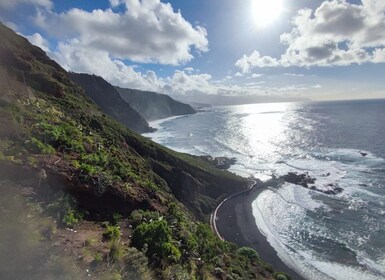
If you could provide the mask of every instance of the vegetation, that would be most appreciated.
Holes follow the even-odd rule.
[[[117,226],[108,225],[106,228],[105,232],[103,233],[103,237],[104,237],[108,240],[114,240],[112,241],[118,240],[120,239],[121,233],[120,228]]]
[[[88,222],[94,225],[86,231],[95,231],[106,240],[98,240],[93,244],[82,239],[80,246],[75,248],[85,263],[87,258],[99,268],[110,272],[107,279],[130,277],[134,279],[149,279],[153,277],[163,279],[238,279],[273,278],[272,270],[249,250],[239,249],[233,244],[221,241],[204,222],[218,201],[224,196],[243,189],[249,181],[228,172],[217,170],[202,160],[169,150],[131,131],[105,114],[84,95],[84,91],[70,80],[68,73],[47,57],[45,53],[5,27],[0,25],[0,128],[0,174],[26,189],[32,188],[33,198],[38,201],[44,215],[50,215],[58,224],[63,233],[74,232],[64,228],[77,228]],[[116,226],[127,222],[130,227]],[[104,230],[100,225],[104,222],[108,223]]]

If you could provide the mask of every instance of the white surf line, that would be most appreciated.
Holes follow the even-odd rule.
[[[257,182],[253,180],[247,188],[247,189],[241,191],[231,195],[223,200],[215,209],[213,213],[210,216],[210,224],[211,228],[222,241],[226,241],[225,240],[220,234],[217,229],[216,222],[217,218],[217,212],[220,207],[227,201],[235,197],[236,196],[249,191],[255,186],[256,183]]]

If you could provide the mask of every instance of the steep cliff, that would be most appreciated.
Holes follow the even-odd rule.
[[[175,100],[168,95],[152,92],[116,87],[122,98],[145,117],[145,119],[149,121],[174,116],[190,114],[194,114],[195,110],[189,105]]]
[[[89,97],[105,112],[113,118],[127,127],[139,133],[148,132],[152,131],[147,122],[138,111],[122,99],[115,88],[101,77],[95,75],[81,74],[70,72],[68,77],[85,90],[85,94]]]

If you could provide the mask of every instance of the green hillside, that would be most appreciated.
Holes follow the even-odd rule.
[[[31,45],[28,41],[3,25],[0,25],[0,172],[0,191],[5,192],[12,186],[30,205],[38,207],[40,216],[34,220],[43,230],[37,231],[41,236],[38,242],[52,242],[73,258],[75,264],[86,274],[91,270],[95,279],[273,279],[272,269],[255,255],[237,249],[235,245],[220,241],[212,232],[207,224],[209,214],[222,198],[246,187],[249,181],[225,171],[221,171],[196,158],[169,150],[133,132],[107,115],[90,99],[85,95],[82,89],[70,80],[68,73],[52,60],[40,49]]]

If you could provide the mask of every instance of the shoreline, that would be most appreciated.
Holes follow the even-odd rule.
[[[250,247],[257,251],[262,260],[272,265],[275,271],[280,272],[284,272],[291,276],[293,280],[306,280],[287,265],[279,258],[277,253],[267,240],[266,236],[261,233],[256,225],[252,210],[252,203],[262,191],[263,191],[267,188],[260,186],[256,186],[251,189],[237,193],[229,197],[220,203],[212,215],[211,223],[214,230],[220,238],[238,245]]]

